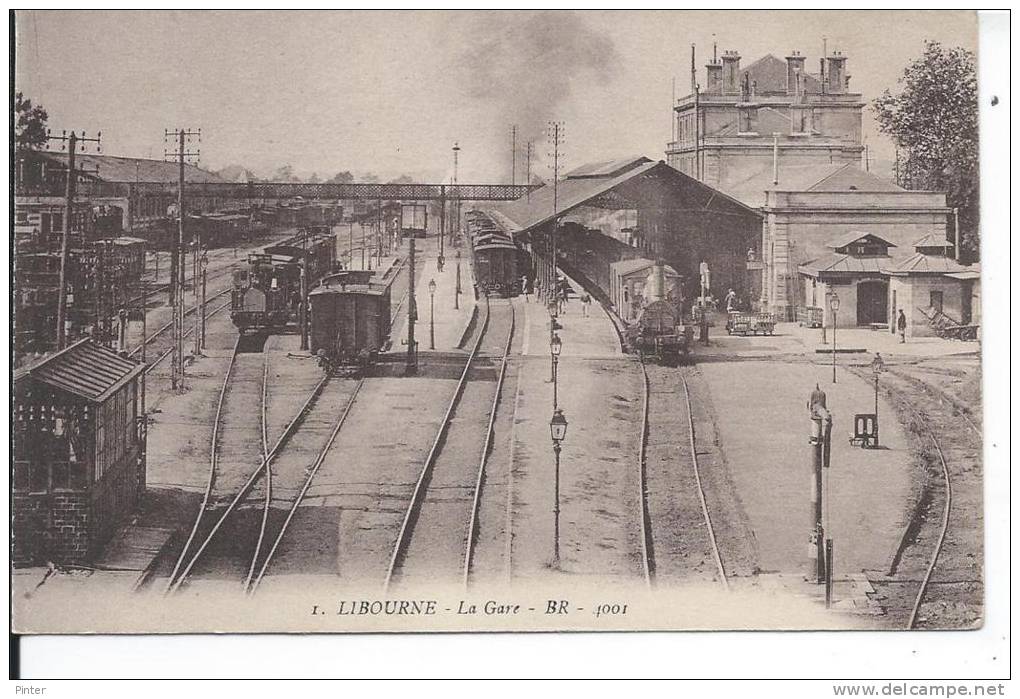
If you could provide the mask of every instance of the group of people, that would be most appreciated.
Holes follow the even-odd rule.
[[[570,294],[572,290],[569,282],[565,278],[559,277],[554,293],[554,299],[557,305],[557,313],[565,313]],[[533,281],[525,274],[521,279],[521,290],[526,302],[530,302],[531,294],[535,294],[537,298],[541,296],[541,281],[538,277]],[[590,295],[586,291],[581,294],[580,298],[582,313],[582,317],[589,317],[591,301]]]

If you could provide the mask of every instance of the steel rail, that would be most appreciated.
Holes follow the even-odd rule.
[[[478,352],[488,326],[490,314],[488,298],[486,297],[485,316],[477,338],[464,366],[463,371],[435,439],[427,456],[414,487],[410,501],[402,521],[387,570],[383,587],[384,593],[388,592],[395,572],[400,565],[410,539],[411,529],[410,523],[417,509],[419,508],[426,489],[424,484],[428,478],[447,432],[454,412],[462,395],[472,363]]]
[[[328,438],[319,452],[309,471],[301,489],[295,498],[257,575],[252,579],[250,575],[245,585],[246,592],[251,595],[256,592],[284,536],[291,521],[295,515],[321,465],[324,461],[335,440],[347,418],[364,383],[364,379],[360,379],[357,384],[345,408],[337,419]],[[251,565],[254,570],[258,549]]]
[[[254,553],[245,582],[246,590],[251,581],[259,554],[265,536],[272,499],[272,471],[269,458],[267,406],[267,395],[269,363],[269,352],[264,347],[264,366],[262,390],[260,395],[261,415],[261,436],[263,468],[265,477],[265,497],[263,505],[263,512]]]
[[[171,328],[173,321],[170,321],[159,328],[147,338],[143,338],[144,343],[147,345],[151,343]],[[224,295],[231,290],[228,288],[217,293],[207,299],[207,303]],[[139,353],[142,345],[140,344],[133,349],[129,351],[128,356],[132,357]],[[192,306],[185,311],[185,317],[194,313],[198,306]],[[191,328],[186,331],[186,335],[194,332],[194,328]],[[223,309],[224,305],[215,310],[216,312]],[[211,317],[211,313],[206,316],[206,318]]]
[[[503,352],[501,364],[486,430],[486,434],[480,457],[477,476],[474,491],[463,569],[463,585],[466,590],[469,582],[474,549],[476,541],[478,521],[478,515],[481,499],[481,493],[485,476],[485,471],[492,445],[494,433],[494,426],[509,359],[515,328],[515,309],[511,302],[511,322]]]
[[[902,405],[906,407],[917,422],[923,425],[939,457],[946,494],[939,534],[930,560],[911,609],[906,630],[914,630],[918,615],[947,536],[952,504],[952,483],[947,460],[937,437],[928,420],[906,399],[903,391],[891,387],[886,383],[882,386],[889,394],[898,394]],[[925,386],[924,382],[900,371],[889,372],[915,386],[919,383]],[[980,432],[972,422],[970,428],[980,437]],[[854,371],[859,377],[864,378],[861,371]]]
[[[687,410],[692,466],[697,485],[699,498],[711,545],[712,550],[722,586],[729,591],[729,585],[724,566],[722,561],[701,478],[696,449],[695,431],[693,417],[693,411],[689,388],[685,377],[680,374]]]
[[[643,379],[643,399],[642,403],[641,434],[638,463],[639,479],[640,527],[642,575],[647,587],[652,587],[655,572],[653,556],[653,544],[651,538],[651,530],[650,513],[647,500],[648,495],[646,459],[647,455],[647,445],[650,429],[649,420],[650,380],[642,356],[638,360],[640,365]]]
[[[218,460],[218,445],[222,409],[228,384],[234,369],[242,337],[238,335],[219,393],[211,437],[210,460],[209,476],[199,511],[188,537],[169,578],[163,594],[168,594],[174,588],[174,582],[193,542],[206,511],[215,482],[216,467]]]
[[[148,364],[144,371],[147,374],[156,368],[157,365],[164,361],[167,357],[171,355],[174,347],[170,347]],[[229,301],[212,310],[212,311],[206,314],[205,318],[208,319],[215,315],[230,305]],[[190,337],[194,332],[194,328],[192,325],[184,334],[184,338]]]
[[[946,495],[940,532],[936,545],[912,608],[907,627],[908,631],[915,628],[922,601],[925,596],[940,554],[947,536],[952,502],[952,486],[947,461],[940,444],[933,431],[925,420],[926,429],[939,456],[942,467],[942,472],[946,491]]]
[[[168,591],[176,591],[187,577],[223,524],[247,494],[264,470],[264,464],[260,463],[258,468],[254,469],[244,484],[240,487],[232,500],[228,505],[176,581],[172,583],[172,587],[168,587]],[[288,424],[283,433],[274,445],[267,458],[270,462],[277,455],[284,444],[290,438],[329,379],[327,374],[318,382],[301,408]],[[202,515],[206,514],[203,507]]]

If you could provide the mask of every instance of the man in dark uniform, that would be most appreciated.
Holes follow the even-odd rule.
[[[907,326],[907,320],[905,316],[904,311],[900,308],[896,324],[901,340],[900,338],[901,343],[905,343],[905,333]]]

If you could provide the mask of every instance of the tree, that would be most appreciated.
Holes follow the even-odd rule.
[[[412,184],[416,182],[410,175],[403,174],[395,179],[394,179],[389,182],[391,184]]]
[[[47,141],[47,132],[46,125],[48,118],[47,111],[41,106],[34,106],[30,99],[25,99],[22,92],[17,92],[15,102],[15,140],[17,150],[34,150],[44,147]]]
[[[947,205],[958,209],[961,240],[961,256],[969,260],[977,260],[979,253],[979,188],[977,83],[974,54],[961,48],[946,48],[936,41],[927,41],[921,57],[906,67],[899,83],[901,90],[894,96],[888,89],[872,103],[881,131],[891,136],[900,150],[898,175],[901,187],[947,192]]]
[[[345,184],[354,182],[354,177],[350,171],[342,171],[333,176],[328,182],[333,183]]]
[[[275,170],[270,177],[269,180],[273,182],[289,182],[296,181],[296,178],[294,174],[294,169],[292,165],[287,164],[280,167]]]
[[[316,184],[320,182],[320,180],[317,174],[313,172],[311,176],[308,178],[307,182],[312,184]]]

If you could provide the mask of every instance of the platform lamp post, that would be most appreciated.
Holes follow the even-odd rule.
[[[554,488],[554,548],[552,565],[557,570],[560,565],[560,465],[561,443],[565,439],[568,423],[562,410],[556,408],[550,421],[550,427],[555,463]]]
[[[550,342],[551,370],[551,381],[553,385],[553,407],[555,411],[558,407],[558,362],[562,347],[562,342],[560,338],[557,334],[553,333]]]
[[[838,295],[835,291],[831,291],[828,298],[829,307],[832,313],[833,328],[832,347],[832,372],[833,370],[832,381],[833,384],[837,383],[836,372],[836,351],[837,353],[836,332],[837,314],[840,304],[840,300]]]
[[[461,257],[461,253],[458,249],[455,256],[456,260],[456,273],[455,296],[455,300],[454,309],[459,309],[459,297],[462,292],[461,289],[461,269],[460,265]]]
[[[435,350],[435,338],[434,315],[434,298],[437,284],[434,279],[431,279],[428,285],[428,289],[430,294],[430,349]]]
[[[878,418],[879,396],[879,376],[884,370],[884,361],[880,353],[876,352],[876,355],[871,364],[874,381],[874,407],[875,423],[874,428],[875,446],[879,446],[879,422]]]

